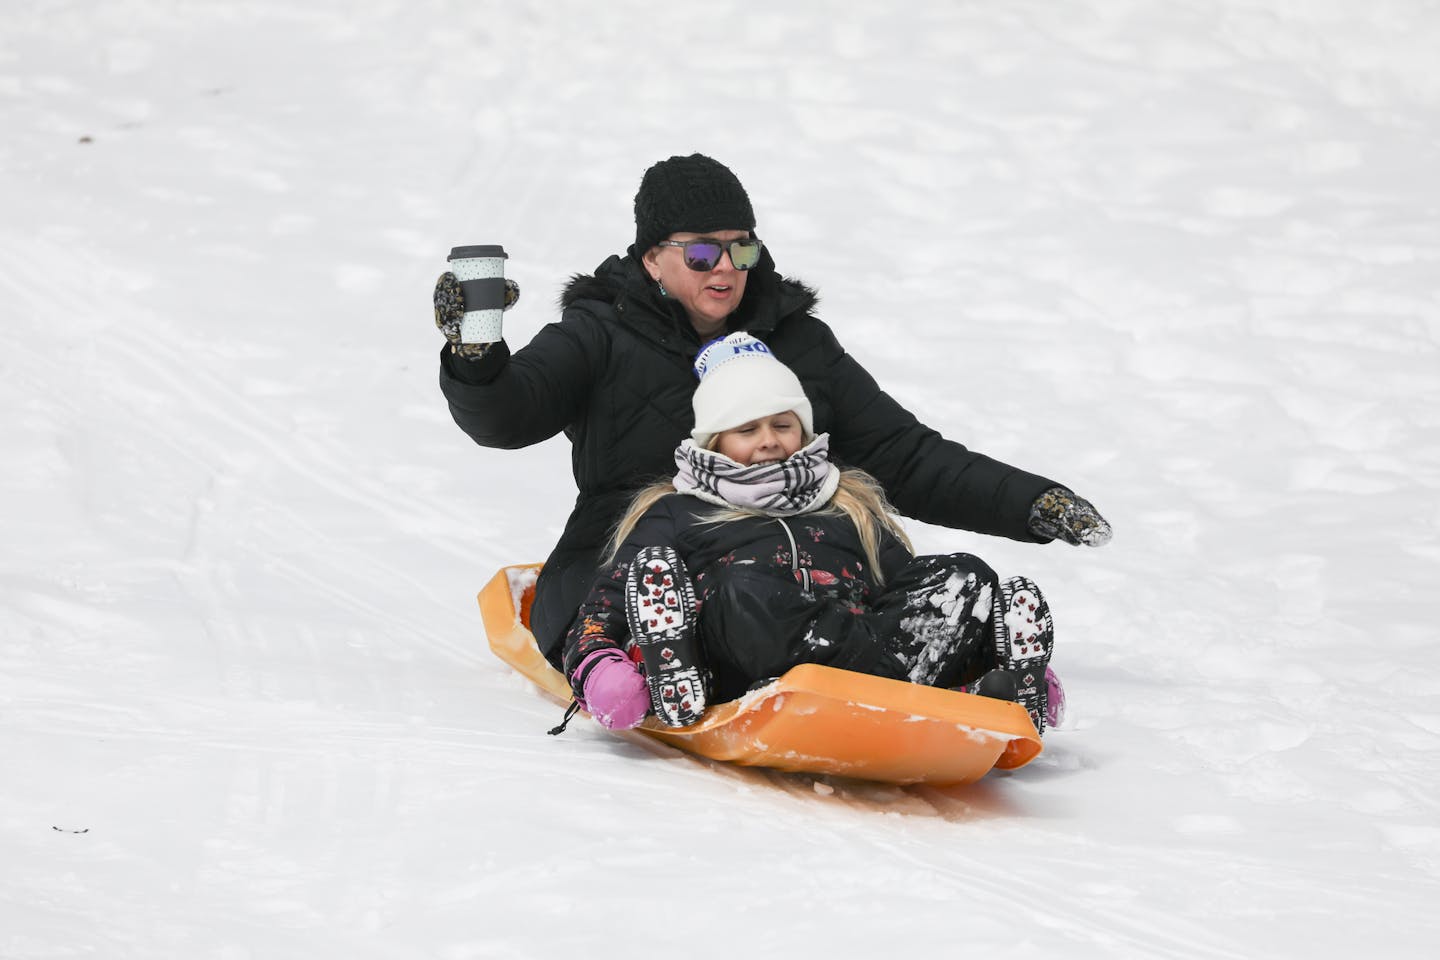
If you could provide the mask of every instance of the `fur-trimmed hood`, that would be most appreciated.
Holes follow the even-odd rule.
[[[613,306],[624,300],[643,305],[649,312],[684,320],[679,305],[660,296],[658,289],[631,251],[624,256],[611,256],[591,274],[574,274],[559,295],[559,304],[562,310],[582,300],[598,301]],[[819,302],[818,292],[800,281],[781,277],[776,270],[774,262],[766,248],[758,265],[749,272],[746,291],[736,317],[735,328],[768,333],[783,317],[796,313],[811,313]]]

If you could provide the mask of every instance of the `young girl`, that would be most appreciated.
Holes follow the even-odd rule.
[[[696,359],[695,429],[675,451],[677,474],[638,493],[611,539],[607,572],[597,578],[564,642],[564,667],[579,703],[607,728],[633,728],[651,711],[672,727],[698,722],[709,704],[733,699],[800,663],[817,663],[889,678],[1019,700],[1042,733],[1048,716],[1053,724],[1062,698],[1047,666],[1054,638],[1047,604],[1033,582],[1018,577],[1002,582],[984,562],[966,553],[917,557],[876,482],[862,471],[839,468],[828,461],[828,434],[814,435],[811,406],[798,380],[761,342],[742,332],[708,344]]]

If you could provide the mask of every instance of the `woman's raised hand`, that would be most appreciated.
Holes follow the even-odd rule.
[[[464,343],[462,339],[462,324],[466,311],[461,283],[453,272],[447,271],[437,279],[433,294],[435,323],[450,343],[453,352],[476,359],[485,353],[494,342],[478,343]],[[519,298],[519,286],[513,280],[505,279],[504,311],[510,309]]]

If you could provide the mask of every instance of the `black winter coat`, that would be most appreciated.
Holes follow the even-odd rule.
[[[439,381],[456,423],[481,446],[519,449],[564,432],[572,444],[572,466],[579,494],[561,537],[540,573],[531,625],[542,652],[558,665],[560,642],[595,577],[603,543],[636,489],[674,472],[673,449],[693,429],[692,395],[697,383],[690,365],[702,344],[679,305],[662,297],[633,253],[607,259],[592,276],[575,276],[562,296],[562,316],[512,355],[504,342],[479,359],[469,361],[442,349]],[[829,432],[831,459],[839,465],[860,467],[877,478],[900,513],[924,522],[1041,543],[1027,528],[1029,507],[1039,494],[1057,483],[968,450],[925,426],[884,392],[812,312],[817,297],[807,286],[779,276],[767,249],[749,276],[741,307],[731,319],[730,330],[748,330],[796,373],[813,405],[816,432]]]

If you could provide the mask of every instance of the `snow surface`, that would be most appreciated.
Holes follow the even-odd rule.
[[[0,518],[0,956],[7,958],[372,958],[855,956],[1279,957],[1428,955],[1440,931],[1440,693],[1436,585],[1440,580],[1440,7],[1424,0],[987,0],[873,5],[584,2],[13,0],[0,9]],[[627,243],[638,176],[656,158],[699,150],[724,159],[747,184],[777,262],[823,292],[822,315],[885,386],[949,437],[1074,485],[1116,524],[1104,550],[1033,546],[912,525],[922,550],[970,550],[1046,586],[1072,715],[1030,767],[949,792],[827,781],[710,764],[578,721],[561,739],[543,735],[560,713],[487,652],[473,595],[501,564],[543,559],[574,496],[563,438],[518,453],[477,449],[450,422],[437,387],[429,292],[450,245],[503,242],[525,295],[505,321],[516,345],[553,317],[560,286]]]

